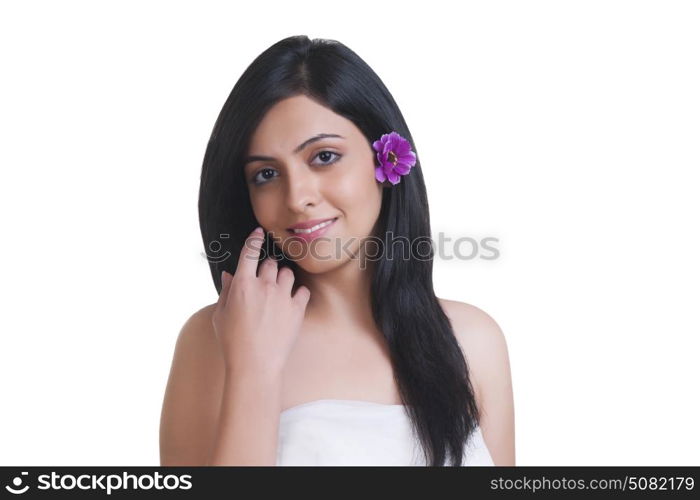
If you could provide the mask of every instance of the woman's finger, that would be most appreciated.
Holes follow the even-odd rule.
[[[222,283],[221,290],[217,303],[217,308],[224,306],[226,302],[231,284],[231,275],[225,271],[222,271],[221,282]]]
[[[241,277],[254,278],[256,277],[256,272],[264,235],[262,228],[257,227],[246,239],[240,253],[236,271],[236,276],[240,275]]]
[[[277,278],[277,284],[281,287],[288,291],[291,297],[291,292],[295,279],[293,271],[288,267],[283,267],[278,269]]]
[[[302,285],[303,286],[299,286],[292,298],[292,301],[303,310],[305,310],[310,298],[310,291],[307,287]]]
[[[259,277],[262,281],[270,283],[276,283],[277,277],[278,265],[276,261],[269,257],[265,258],[260,268]]]

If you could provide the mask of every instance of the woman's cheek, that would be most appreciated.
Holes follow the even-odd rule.
[[[265,227],[270,227],[272,224],[275,211],[274,197],[264,194],[251,195],[251,206],[257,220]]]
[[[359,165],[353,167],[349,167],[345,170],[346,174],[335,179],[334,185],[332,189],[334,194],[343,199],[349,201],[356,200],[361,202],[366,200],[367,195],[371,192],[369,189],[374,189],[376,185],[373,175],[367,175],[367,170]]]

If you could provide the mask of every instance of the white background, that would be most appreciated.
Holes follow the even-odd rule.
[[[177,333],[191,313],[216,300],[198,227],[197,200],[201,162],[212,126],[234,83],[254,57],[281,38],[298,34],[340,40],[364,58],[389,87],[409,124],[426,177],[434,235],[500,238],[498,260],[435,261],[436,295],[473,304],[488,312],[503,328],[509,347],[515,396],[517,465],[700,465],[698,382],[700,250],[697,170],[700,165],[700,14],[695,1],[585,1],[395,3],[391,2],[6,2],[0,9],[1,85],[0,104],[2,237],[0,267],[2,326],[0,341],[0,465],[159,465],[158,434],[161,405]]]

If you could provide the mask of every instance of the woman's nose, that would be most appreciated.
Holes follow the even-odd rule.
[[[305,165],[301,165],[291,171],[288,176],[287,197],[287,203],[289,210],[302,213],[308,205],[317,205],[320,199],[320,189],[318,177]]]

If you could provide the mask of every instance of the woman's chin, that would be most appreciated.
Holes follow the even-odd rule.
[[[306,258],[296,261],[296,263],[300,269],[310,274],[321,274],[332,270],[342,265],[341,261],[331,259],[330,256],[326,259],[318,258]]]

